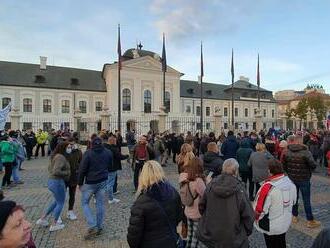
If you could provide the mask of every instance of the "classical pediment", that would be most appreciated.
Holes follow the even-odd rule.
[[[145,57],[141,57],[124,61],[122,62],[123,69],[127,69],[129,68],[143,70],[159,72],[163,71],[162,70],[162,65],[160,59],[154,58],[150,56],[143,56]],[[180,75],[182,74],[178,71],[169,66],[167,66],[167,73],[180,74]]]

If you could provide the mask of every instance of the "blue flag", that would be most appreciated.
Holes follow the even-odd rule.
[[[0,110],[0,130],[4,130],[5,124],[6,124],[6,120],[8,115],[11,110],[11,101],[5,108]]]

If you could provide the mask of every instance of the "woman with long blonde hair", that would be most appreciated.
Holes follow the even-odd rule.
[[[167,180],[160,164],[156,161],[150,160],[145,163],[139,178],[139,182],[137,194],[137,198],[131,209],[131,213],[128,230],[127,240],[131,248],[145,248],[149,247],[166,248],[173,248],[177,247],[177,243],[179,236],[176,231],[177,225],[182,219],[183,214],[180,197],[176,190]]]
[[[195,157],[195,156],[193,152],[193,147],[189,144],[185,143],[181,146],[180,155],[179,153],[176,159],[179,174],[183,172],[185,168],[188,164],[191,159]]]

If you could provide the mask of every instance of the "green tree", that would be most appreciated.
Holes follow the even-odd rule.
[[[310,109],[314,109],[316,116],[319,122],[323,120],[324,120],[326,114],[327,108],[326,104],[325,103],[323,98],[319,96],[315,96],[309,96],[307,99],[307,103],[310,108]]]
[[[297,116],[302,120],[306,120],[307,118],[308,104],[308,102],[306,98],[302,98],[298,103],[298,104],[295,110],[294,110]]]

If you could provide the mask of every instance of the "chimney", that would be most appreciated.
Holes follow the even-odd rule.
[[[46,70],[47,68],[46,69],[47,65],[47,57],[43,56],[40,56],[40,69],[42,70]]]
[[[241,76],[238,78],[242,81],[244,81],[249,82],[249,78],[247,77]]]

